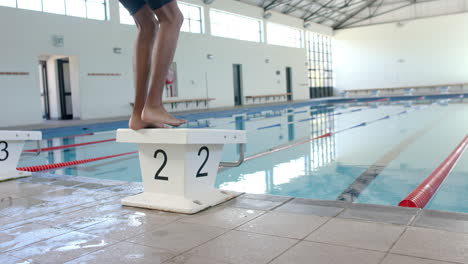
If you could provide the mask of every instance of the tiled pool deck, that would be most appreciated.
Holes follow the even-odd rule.
[[[0,263],[113,263],[219,264],[224,263],[255,264],[260,263],[288,264],[306,263],[417,264],[468,263],[468,215],[423,210],[355,204],[343,202],[306,200],[283,197],[246,194],[219,206],[195,215],[189,216],[120,206],[120,198],[141,192],[141,184],[97,180],[86,178],[37,174],[32,177],[0,183]]]

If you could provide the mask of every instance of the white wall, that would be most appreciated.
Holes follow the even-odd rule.
[[[351,27],[385,23],[412,20],[419,18],[438,16],[459,13],[468,12],[468,0],[442,0],[422,1],[418,1],[409,5],[408,1],[399,1],[397,0],[392,3],[389,1],[378,9],[377,14],[382,14],[351,25]],[[374,6],[372,9],[367,8],[357,15],[356,17],[367,17],[376,10]]]
[[[378,25],[335,31],[334,63],[336,75],[337,90],[350,89],[360,89],[394,87],[432,85],[454,83],[468,83],[468,13],[407,21],[400,24],[394,23]]]
[[[41,110],[37,64],[40,55],[57,55],[70,57],[73,62],[72,82],[80,87],[73,86],[74,106],[74,114],[82,119],[89,119],[129,115],[131,110],[129,104],[133,99],[133,84],[132,59],[133,45],[136,34],[135,26],[121,25],[118,20],[117,0],[110,0],[110,21],[97,21],[11,8],[0,7],[0,23],[9,27],[0,27],[1,40],[0,45],[0,71],[20,71],[29,72],[29,76],[0,76],[0,97],[6,102],[5,109],[11,109],[9,116],[0,112],[0,127],[41,123]],[[243,64],[244,96],[286,92],[285,75],[285,66],[293,67],[293,100],[308,99],[307,61],[306,48],[299,49],[214,37],[207,34],[182,33],[175,59],[178,67],[179,98],[210,97],[217,98],[211,103],[212,107],[230,106],[234,105],[232,64],[237,63]],[[262,9],[235,1],[215,1],[212,7],[253,17],[262,18]],[[302,20],[279,14],[274,14],[271,21],[298,27],[302,27]],[[52,35],[64,35],[64,47],[53,47],[52,42]],[[88,76],[88,73],[118,73],[122,76]],[[333,30],[317,25],[312,26],[322,33],[331,34]],[[122,47],[122,54],[113,54],[113,47]],[[202,0],[187,0],[189,2],[203,6]],[[206,54],[213,54],[214,60],[208,60]],[[280,77],[275,74],[276,70],[282,71]],[[208,10],[204,18],[208,19]]]

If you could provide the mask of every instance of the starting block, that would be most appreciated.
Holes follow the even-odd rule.
[[[220,165],[224,167],[233,167],[238,166],[242,163],[244,156],[243,145],[246,141],[246,132],[237,130],[191,129],[145,129],[136,131],[129,129],[118,129],[117,134],[117,142],[134,143],[138,144],[139,156],[144,192],[140,194],[122,199],[122,205],[189,214],[193,214],[238,196],[238,193],[219,190],[214,187],[217,174]],[[240,158],[238,162],[234,163],[221,162],[221,156],[224,144],[240,144]]]
[[[0,181],[4,181],[33,175],[31,172],[17,171],[16,169],[26,140],[34,140],[38,141],[38,153],[40,153],[40,141],[42,138],[42,133],[37,131],[0,131]]]

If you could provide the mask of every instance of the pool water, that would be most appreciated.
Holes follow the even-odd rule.
[[[260,157],[248,161],[239,167],[220,170],[216,182],[218,188],[251,193],[268,194],[328,200],[337,200],[386,205],[396,205],[429,175],[452,151],[468,132],[468,105],[461,99],[427,100],[376,102],[368,102],[338,103],[320,103],[314,102],[276,106],[268,108],[249,108],[231,113],[206,113],[201,116],[183,116],[190,120],[188,127],[195,128],[236,129],[247,131],[248,143],[244,154],[248,157],[261,153]],[[52,171],[48,173],[127,181],[142,181],[137,154],[110,159]],[[468,196],[464,194],[468,188],[468,154],[465,153],[426,208],[468,213]],[[39,156],[23,156],[19,166],[29,166],[65,162],[134,151],[137,145],[109,142],[41,153]],[[54,136],[43,141],[44,147],[74,144],[115,138],[115,126],[125,127],[123,123],[111,125],[108,132],[105,126],[98,132],[77,136],[67,136],[45,132],[45,137]],[[226,145],[223,154],[223,161],[235,161],[238,156],[236,145]],[[311,139],[330,132],[331,136],[313,140]],[[285,147],[282,151],[270,152],[279,147]],[[28,143],[27,148],[34,148],[34,144]]]

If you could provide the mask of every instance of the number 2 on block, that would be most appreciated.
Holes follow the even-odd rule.
[[[208,175],[208,173],[206,172],[201,172],[203,168],[206,164],[209,158],[209,149],[205,146],[199,150],[198,155],[199,156],[201,155],[202,151],[205,151],[206,153],[206,157],[204,161],[201,166],[197,172],[196,178],[197,177],[207,177]]]
[[[168,181],[168,177],[162,176],[160,176],[161,171],[163,170],[167,163],[167,155],[165,151],[160,149],[156,151],[154,155],[154,158],[158,158],[157,157],[160,152],[163,156],[164,160],[161,166],[158,170],[155,175],[155,180],[161,180]]]

